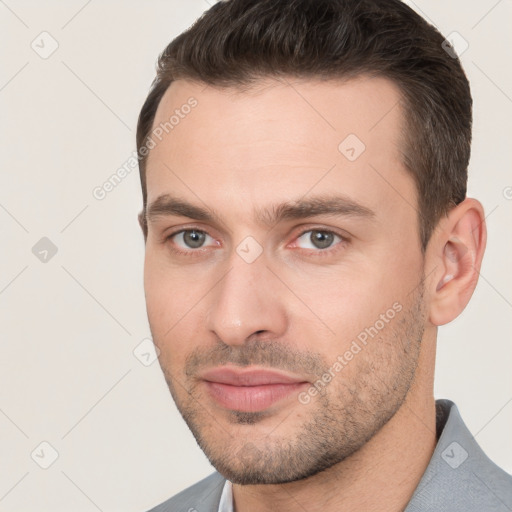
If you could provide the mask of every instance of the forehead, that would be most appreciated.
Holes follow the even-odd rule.
[[[148,203],[165,193],[199,199],[203,202],[231,205],[235,209],[253,208],[265,200],[276,202],[294,199],[315,189],[316,194],[337,191],[356,198],[371,207],[405,194],[413,202],[414,188],[411,177],[402,165],[403,113],[399,88],[386,78],[361,76],[347,81],[334,81],[284,79],[280,81],[269,79],[263,80],[250,89],[217,88],[184,80],[175,81],[166,92],[158,108],[153,126],[153,139],[156,145],[150,152],[147,164],[147,181]]]
[[[372,139],[370,133],[378,127],[385,128],[391,138],[399,132],[402,122],[401,95],[397,86],[388,79],[363,75],[349,80],[330,80],[281,78],[268,78],[255,82],[252,86],[219,88],[185,80],[176,80],[166,91],[158,107],[152,129],[164,128],[164,135],[174,135],[177,143],[180,134],[188,135],[193,128],[199,142],[213,138],[228,137],[231,144],[237,143],[249,133],[253,137],[264,137],[284,131],[297,140],[301,136],[311,141],[322,139],[328,134],[335,139],[350,131],[371,143]],[[389,127],[397,128],[389,134]]]

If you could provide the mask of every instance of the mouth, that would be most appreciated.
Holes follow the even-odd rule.
[[[223,366],[203,372],[200,376],[210,396],[217,404],[226,409],[243,412],[259,412],[269,408],[279,402],[296,394],[309,383],[302,378],[273,370],[253,368],[242,369],[233,367]]]

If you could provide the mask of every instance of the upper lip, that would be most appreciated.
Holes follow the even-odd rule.
[[[201,373],[200,377],[202,380],[235,386],[253,386],[275,384],[291,384],[305,382],[303,378],[291,376],[276,370],[257,368],[252,368],[242,369],[224,366],[210,369]]]

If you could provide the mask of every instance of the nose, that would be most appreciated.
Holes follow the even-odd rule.
[[[271,271],[267,267],[263,256],[254,262],[248,263],[242,260],[238,255],[234,253],[229,270],[209,294],[210,300],[206,321],[208,329],[227,345],[243,345],[247,339],[254,336],[272,339],[282,337],[287,330],[287,317],[283,299],[281,300],[283,291],[279,289],[279,282]]]

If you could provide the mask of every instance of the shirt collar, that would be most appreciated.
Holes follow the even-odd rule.
[[[223,489],[220,500],[218,512],[233,512],[232,483],[226,479]]]
[[[432,486],[433,480],[439,481],[439,476],[448,473],[462,465],[468,457],[468,450],[474,453],[481,453],[480,449],[464,424],[455,404],[448,400],[437,400],[436,405],[436,425],[438,441],[430,462],[405,511],[406,512],[413,512],[417,510],[423,510],[424,500],[430,500],[432,492],[436,492],[439,499],[439,483]],[[218,512],[234,512],[233,504],[232,483],[226,479],[222,492]],[[447,489],[448,496],[452,496],[451,489]],[[445,482],[450,479],[442,478]]]

